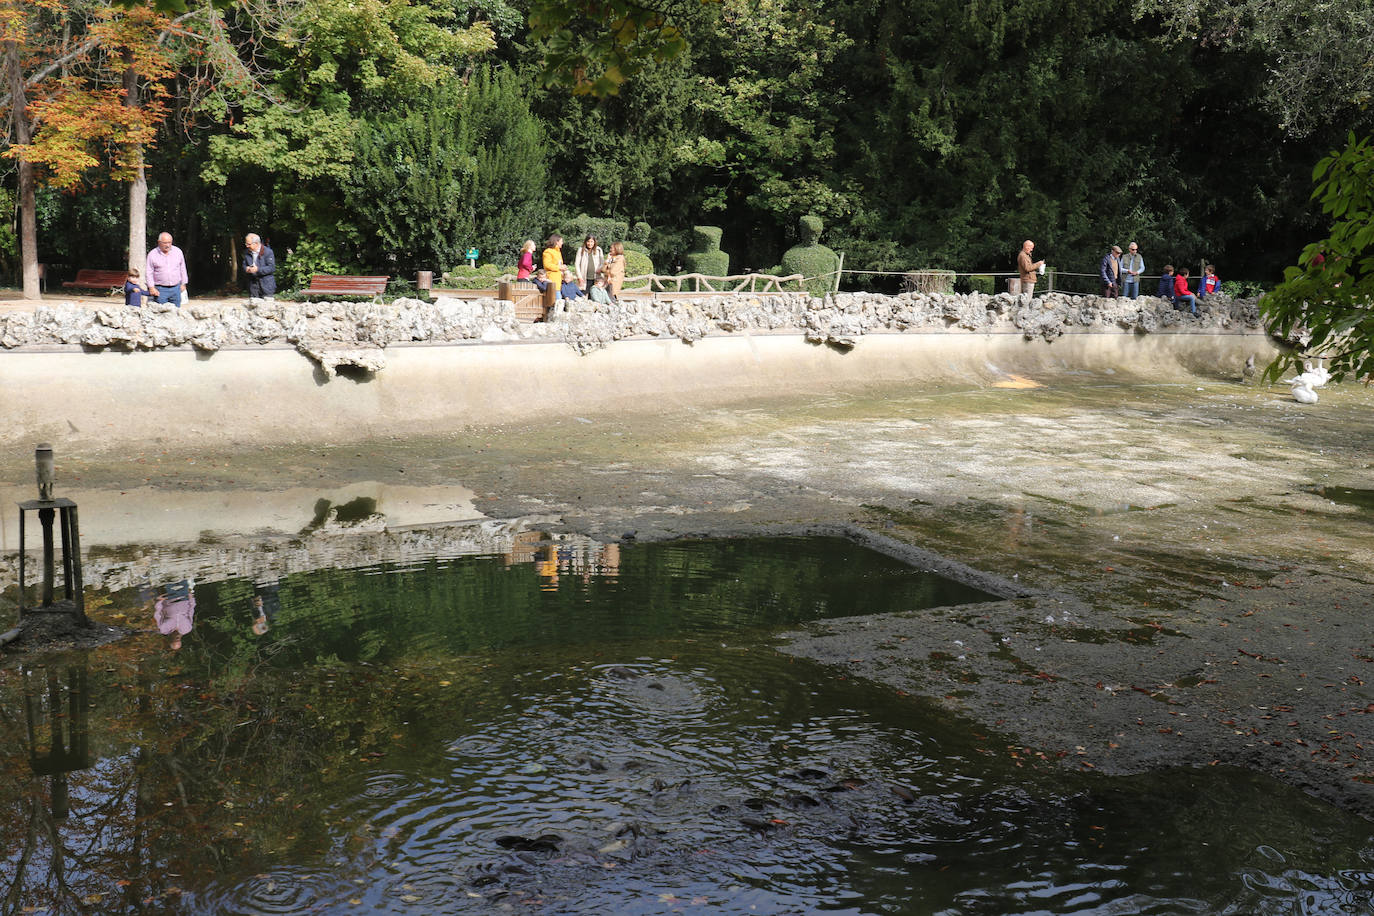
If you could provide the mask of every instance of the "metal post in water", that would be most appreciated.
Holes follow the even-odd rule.
[[[42,577],[41,606],[45,608],[52,606],[53,602],[55,567],[53,532],[55,513],[54,509],[45,507],[38,510],[39,519],[42,529]]]
[[[73,500],[54,497],[55,465],[52,446],[43,442],[35,448],[35,457],[39,499],[19,502],[19,605],[20,619],[28,610],[67,611],[74,613],[81,625],[89,624],[85,613],[77,509]],[[42,583],[38,608],[28,607],[26,573],[26,516],[29,509],[37,512],[42,531]],[[56,560],[54,530],[55,524],[60,524],[64,600],[55,606]],[[0,634],[0,644],[4,643],[9,634]]]
[[[41,607],[51,607],[53,602],[53,584],[55,573],[53,533],[53,525],[56,514],[52,508],[39,508],[38,514],[42,530],[43,559],[42,563],[43,577],[41,596]],[[40,501],[47,502],[52,501],[55,478],[55,466],[53,450],[51,444],[41,442],[35,449],[36,472]]]

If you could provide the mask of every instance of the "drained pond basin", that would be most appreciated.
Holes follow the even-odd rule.
[[[94,596],[103,617],[151,628],[155,606],[165,626],[96,652],[14,662],[0,670],[2,880],[7,912],[262,914],[328,912],[749,913],[1362,913],[1374,907],[1374,846],[1368,822],[1258,774],[1221,766],[1112,778],[1068,773],[1011,750],[1005,737],[918,698],[776,650],[781,631],[817,621],[960,605],[971,616],[1000,598],[842,539],[788,537],[608,543],[529,530],[498,556],[448,556],[288,573],[279,579],[151,582]]]

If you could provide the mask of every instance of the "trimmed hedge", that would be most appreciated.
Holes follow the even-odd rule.
[[[831,249],[819,244],[819,238],[823,230],[823,221],[817,216],[809,214],[800,218],[798,226],[800,243],[784,253],[781,264],[781,274],[801,274],[805,279],[803,284],[807,292],[816,297],[823,297],[835,289],[835,274],[839,267],[839,256]]]
[[[636,248],[631,248],[629,243],[625,243],[626,277],[640,276],[654,273],[654,264],[647,253]],[[649,287],[648,280],[635,284],[626,284],[625,288],[634,288],[641,289]]]
[[[729,272],[729,255],[719,247],[723,233],[722,228],[711,226],[694,226],[692,230],[693,236],[693,247],[684,256],[685,272],[714,276],[726,276]]]
[[[516,267],[490,263],[486,263],[474,268],[467,265],[458,266],[449,271],[444,272],[435,285],[435,289],[482,289],[495,288],[501,276],[515,273]]]

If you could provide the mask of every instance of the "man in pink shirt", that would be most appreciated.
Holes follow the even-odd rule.
[[[159,235],[157,247],[148,253],[146,261],[146,279],[157,291],[156,301],[160,303],[171,302],[179,308],[186,292],[188,277],[184,255],[181,250],[172,244],[173,239],[170,233],[164,232]]]
[[[182,637],[192,631],[196,606],[194,591],[194,582],[190,580],[182,580],[167,587],[166,591],[157,596],[154,606],[154,619],[160,633],[173,636],[169,646],[172,651],[178,651],[182,645]]]

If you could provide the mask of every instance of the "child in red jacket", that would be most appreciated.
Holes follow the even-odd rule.
[[[1197,298],[1202,298],[1206,296],[1211,295],[1219,291],[1221,282],[1219,277],[1215,274],[1215,269],[1213,265],[1206,265],[1204,269],[1204,275],[1200,282],[1200,286]]]
[[[1196,302],[1196,297],[1190,292],[1188,284],[1189,271],[1185,268],[1179,268],[1174,281],[1174,303],[1176,308],[1180,307],[1185,301],[1191,310],[1191,314],[1196,318],[1199,314]]]

